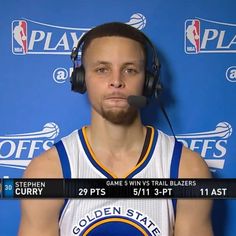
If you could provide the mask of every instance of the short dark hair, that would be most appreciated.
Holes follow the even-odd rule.
[[[106,23],[98,26],[92,29],[85,34],[81,51],[82,53],[82,59],[86,50],[92,41],[93,40],[97,38],[109,36],[118,36],[128,38],[137,41],[140,45],[144,53],[145,58],[146,58],[147,52],[147,41],[146,37],[142,32],[135,28],[127,24],[119,22],[112,22],[110,23]]]

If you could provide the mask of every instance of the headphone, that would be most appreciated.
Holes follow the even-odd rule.
[[[152,66],[151,71],[146,68],[145,73],[145,79],[143,91],[143,95],[146,97],[152,97],[153,95],[157,98],[160,94],[162,90],[162,86],[160,82],[160,65],[158,57],[156,48],[155,47],[151,41],[143,32],[139,31],[143,36],[145,40],[147,47],[148,45],[151,50],[152,54]],[[86,37],[89,31],[85,34],[84,34],[78,42],[77,46],[72,49],[71,55],[71,59],[73,63],[73,70],[70,78],[71,86],[71,90],[79,93],[84,94],[86,91],[85,74],[85,70],[83,64],[76,66],[76,62],[78,58],[78,53],[82,44],[86,41]],[[148,55],[148,51],[147,49],[147,53]]]

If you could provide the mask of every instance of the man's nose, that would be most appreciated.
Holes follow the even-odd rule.
[[[113,72],[112,75],[111,79],[109,83],[109,86],[115,88],[121,88],[125,87],[124,79],[122,73],[120,72]]]

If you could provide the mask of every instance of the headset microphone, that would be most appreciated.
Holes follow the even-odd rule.
[[[132,96],[128,96],[127,100],[130,106],[132,106],[136,108],[142,108],[146,106],[148,102],[147,99],[148,98],[144,96],[140,96],[130,95]]]

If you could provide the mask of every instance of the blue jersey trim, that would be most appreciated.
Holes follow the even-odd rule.
[[[175,141],[174,151],[173,152],[170,170],[170,178],[177,179],[179,175],[179,166],[182,150],[183,144],[181,142]],[[174,212],[175,218],[176,216],[176,211],[177,199],[172,199],[172,201]]]
[[[66,152],[64,145],[62,141],[60,141],[54,144],[54,145],[56,148],[59,155],[59,159],[60,159],[61,166],[63,173],[63,177],[66,178],[71,178],[71,174],[70,165],[67,153]],[[67,204],[68,200],[69,199],[65,199],[64,203],[59,215],[59,221],[65,208]]]
[[[71,178],[71,173],[69,161],[64,145],[62,141],[60,141],[54,144],[58,152],[61,164],[62,172],[63,170],[63,177],[66,178]]]

